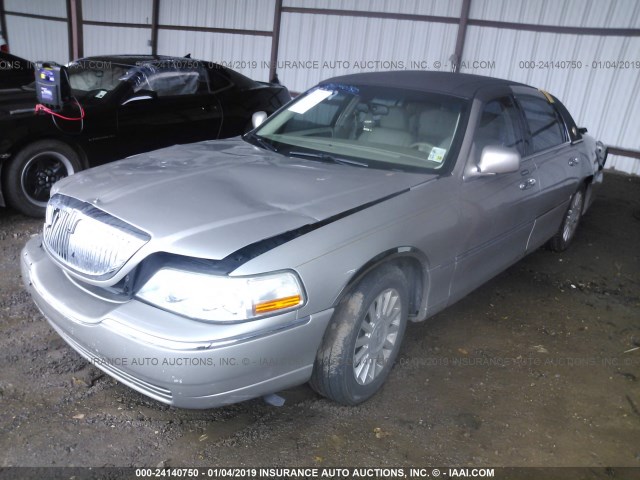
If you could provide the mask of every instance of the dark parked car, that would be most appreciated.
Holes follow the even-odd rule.
[[[22,93],[10,92],[0,93],[0,205],[7,203],[27,215],[43,216],[51,186],[58,180],[81,170],[131,155],[170,145],[236,136],[250,130],[252,114],[257,111],[272,113],[291,99],[289,93],[283,86],[258,82],[217,64],[192,59],[157,56],[106,56],[81,59],[68,65],[68,75],[73,101],[60,113],[69,118],[80,116],[76,99],[85,111],[83,120],[70,121],[45,114],[34,114],[35,94],[33,89],[24,88]]]
[[[33,65],[29,61],[11,54],[0,51],[0,89],[14,89],[33,82],[34,78],[34,74]]]
[[[567,248],[601,181],[606,152],[576,124],[562,104],[550,95],[514,82],[470,75],[432,72],[391,72],[347,76],[330,79],[296,99],[243,138],[176,146],[84,172],[54,185],[42,235],[29,240],[22,254],[22,278],[41,311],[64,339],[90,361],[125,384],[157,400],[180,407],[207,408],[272,393],[310,380],[317,392],[346,405],[365,401],[381,387],[397,358],[407,321],[422,321],[440,311],[547,241],[555,251]]]

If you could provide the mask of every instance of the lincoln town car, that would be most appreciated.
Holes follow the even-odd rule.
[[[510,81],[456,73],[404,71],[349,75],[325,80],[270,115],[254,113],[254,129],[240,137],[173,146],[81,172],[53,184],[42,234],[29,240],[21,256],[23,280],[40,310],[60,336],[86,359],[122,383],[161,402],[183,408],[208,408],[268,395],[307,382],[322,396],[350,406],[373,397],[392,371],[408,323],[426,320],[542,245],[559,252],[568,247],[603,178],[606,148],[578,126],[560,100],[547,92]]]

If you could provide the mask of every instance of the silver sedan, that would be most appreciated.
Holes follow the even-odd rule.
[[[381,388],[398,355],[407,321],[423,321],[462,297],[533,250],[546,244],[555,251],[567,248],[601,181],[606,149],[578,127],[561,102],[548,93],[510,81],[460,74],[432,72],[388,72],[345,76],[327,80],[295,99],[259,126],[265,115],[254,114],[256,128],[242,138],[170,147],[77,174],[54,185],[42,235],[29,241],[22,254],[22,276],[36,303],[55,330],[86,359],[121,382],[161,402],[185,408],[208,408],[265,395],[309,381],[316,392],[348,406],[365,401]]]

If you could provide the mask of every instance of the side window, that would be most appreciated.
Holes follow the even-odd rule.
[[[134,91],[145,90],[150,90],[156,92],[158,97],[188,95],[192,95],[200,93],[204,93],[208,91],[207,81],[203,70],[199,68],[186,68],[182,69],[167,67],[161,67],[159,68],[150,66],[140,72],[141,77],[134,88]]]
[[[566,141],[563,124],[555,108],[545,100],[534,97],[520,97],[519,101],[523,108],[532,139],[532,147],[534,153],[562,144]]]
[[[511,97],[504,97],[488,102],[485,106],[482,113],[479,125],[476,132],[474,142],[479,156],[484,147],[490,145],[498,145],[517,149],[522,156],[524,153],[524,141],[522,131],[520,127],[519,115],[514,102]]]
[[[211,91],[214,92],[221,90],[228,87],[232,85],[232,82],[223,74],[222,67],[214,66],[209,68],[209,76]]]

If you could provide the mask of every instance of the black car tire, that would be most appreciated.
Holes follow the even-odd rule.
[[[356,405],[370,398],[379,390],[387,377],[397,357],[406,326],[408,314],[408,281],[401,269],[392,265],[384,265],[365,277],[339,304],[328,327],[317,355],[310,383],[313,389],[322,395],[344,405]],[[368,369],[373,369],[371,374]]]
[[[17,153],[14,158],[9,161],[4,176],[5,183],[4,187],[8,203],[14,208],[24,214],[33,217],[40,217],[44,215],[51,187],[56,181],[82,170],[82,164],[79,156],[75,150],[67,144],[53,140],[43,140],[29,144]]]
[[[550,250],[557,252],[565,251],[569,246],[574,238],[583,212],[586,190],[582,185],[572,196],[560,226],[557,232],[549,241],[547,245]]]

